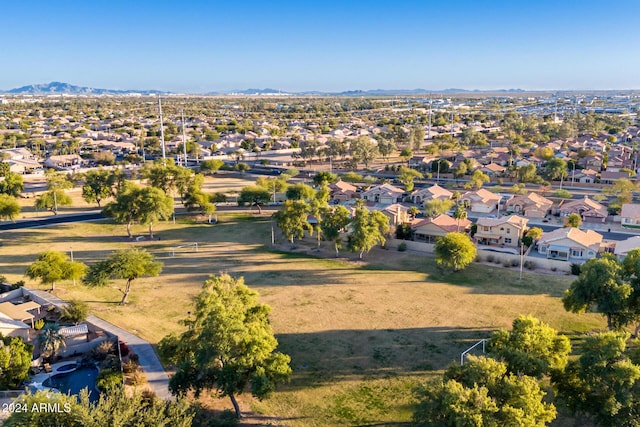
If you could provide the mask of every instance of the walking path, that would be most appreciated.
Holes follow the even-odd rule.
[[[118,336],[119,340],[127,344],[130,350],[138,355],[140,367],[145,374],[149,385],[151,389],[159,398],[167,400],[174,400],[168,389],[169,379],[151,344],[139,337],[104,320],[93,315],[89,315],[86,320],[99,328],[110,334]],[[66,302],[44,291],[33,290],[29,289],[33,300],[42,304],[42,300],[46,301],[59,307],[66,305]]]

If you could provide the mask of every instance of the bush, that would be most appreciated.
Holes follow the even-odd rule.
[[[61,309],[61,320],[72,323],[77,325],[81,322],[85,321],[88,314],[88,306],[85,302],[77,300],[70,300],[67,305]]]
[[[525,261],[523,265],[525,265],[523,266],[529,270],[533,270],[537,267],[535,263],[536,262],[531,261],[527,260],[529,261]]]
[[[139,364],[139,355],[135,353],[132,352],[129,356],[129,360]]]
[[[401,242],[398,246],[398,251],[403,252],[407,250],[407,244],[405,242]]]
[[[123,372],[126,374],[130,374],[137,371],[139,367],[139,364],[134,361],[130,360],[128,361],[123,363],[122,366]]]
[[[120,370],[120,360],[117,355],[113,354],[108,354],[103,361],[101,361],[99,365],[100,369],[111,370]]]
[[[96,386],[102,391],[106,391],[123,385],[123,374],[119,371],[108,369],[106,369],[101,371],[98,375],[96,382]]]
[[[129,378],[129,384],[133,386],[138,386],[143,385],[146,381],[146,377],[142,371],[138,370],[137,370],[133,372],[132,372]]]
[[[580,275],[581,271],[581,265],[579,264],[572,263],[570,267],[571,267],[571,274],[576,276]]]
[[[507,259],[505,259],[502,263],[504,267],[511,267],[511,264],[512,266],[511,260]]]
[[[44,319],[39,319],[34,322],[34,329],[36,330],[40,330],[44,327],[45,323]]]
[[[515,259],[512,259],[511,262],[511,266],[514,267],[519,266],[520,263],[519,260]]]
[[[487,255],[486,260],[486,261],[490,263],[494,261],[495,257],[492,255]]]
[[[92,357],[97,361],[100,362],[106,359],[106,357],[114,352],[114,347],[113,342],[108,340],[101,343],[95,348],[91,352]]]
[[[494,261],[495,264],[500,264],[503,262],[499,259],[501,258],[496,258]]]

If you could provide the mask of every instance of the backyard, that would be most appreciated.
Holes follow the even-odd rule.
[[[258,291],[262,301],[272,306],[271,321],[282,351],[291,355],[294,374],[291,383],[280,388],[273,397],[260,402],[245,396],[241,402],[245,410],[265,415],[265,422],[301,426],[341,425],[408,421],[411,415],[412,387],[458,360],[462,351],[497,328],[507,328],[518,314],[532,314],[568,334],[604,328],[604,321],[597,315],[578,315],[566,313],[559,298],[572,279],[568,276],[538,275],[527,271],[520,282],[517,271],[475,264],[459,273],[441,272],[432,258],[415,253],[375,249],[360,262],[355,254],[345,253],[338,259],[324,258],[333,252],[328,242],[326,251],[315,252],[312,245],[298,245],[294,253],[288,244],[271,248],[271,221],[265,217],[246,217],[220,214],[218,225],[164,222],[155,227],[161,240],[128,240],[123,226],[103,221],[0,233],[0,272],[12,282],[23,280],[26,267],[44,250],[73,251],[75,260],[90,263],[106,257],[113,250],[135,246],[145,247],[165,264],[160,277],[139,279],[134,283],[128,306],[118,306],[122,294],[115,288],[90,289],[70,282],[57,283],[55,294],[64,299],[76,298],[89,302],[92,313],[155,343],[168,333],[182,330],[179,322],[192,310],[191,301],[208,275],[223,272],[244,277],[247,284]],[[190,242],[198,242],[198,252],[192,247],[171,250]],[[214,403],[216,407],[231,407],[225,400]],[[145,233],[145,227],[133,227],[136,235]],[[27,286],[45,289],[34,282],[27,282]]]

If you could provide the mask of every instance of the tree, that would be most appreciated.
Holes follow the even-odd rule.
[[[420,150],[425,137],[425,132],[423,126],[413,126],[410,131],[410,143],[413,148],[416,152]]]
[[[476,247],[468,236],[463,233],[447,233],[446,235],[437,239],[434,249],[436,256],[436,262],[440,265],[452,268],[454,272],[463,269],[475,260],[477,252]]]
[[[567,363],[571,347],[569,339],[563,335],[558,335],[557,331],[539,320],[531,316],[520,316],[513,321],[512,331],[501,330],[494,332],[488,343],[488,355],[506,363],[509,372],[519,375],[523,374],[538,378],[550,374],[553,369],[563,369]]]
[[[544,170],[544,174],[547,180],[553,181],[554,180],[560,180],[566,178],[568,175],[567,168],[567,164],[564,160],[557,158],[553,158],[546,163]]]
[[[340,234],[351,221],[351,216],[349,210],[345,207],[340,205],[333,208],[328,206],[323,208],[321,228],[322,233],[325,239],[334,243],[335,252],[337,258],[339,255],[339,250],[342,245],[342,239]]]
[[[315,186],[320,186],[324,184],[328,185],[337,182],[339,178],[336,174],[329,172],[325,171],[321,171],[316,174],[313,178],[313,182]]]
[[[378,151],[385,161],[388,161],[388,157],[396,150],[396,146],[392,137],[388,139],[383,137],[376,138]]]
[[[408,163],[411,158],[413,157],[413,153],[411,149],[409,148],[404,148],[400,153],[400,157],[405,161]]]
[[[166,220],[172,216],[174,209],[174,205],[173,198],[165,193],[161,189],[153,187],[140,188],[134,184],[127,183],[114,202],[107,205],[103,211],[105,216],[114,218],[117,223],[126,223],[128,236],[132,238],[131,229],[131,225],[136,221],[143,225],[148,225],[150,238],[153,239],[153,224],[161,220]]]
[[[571,283],[570,288],[566,290],[562,300],[566,310],[576,313],[584,312],[594,306],[596,311],[602,314],[606,317],[609,330],[618,329],[628,324],[634,317],[629,306],[629,299],[633,292],[633,287],[623,279],[623,272],[621,264],[612,256],[603,256],[602,258],[589,260],[582,265],[579,277]]]
[[[457,225],[457,230],[455,231],[459,232],[460,219],[461,220],[463,220],[467,218],[467,213],[466,209],[463,204],[457,204],[455,209],[453,213],[453,218],[456,219]]]
[[[464,162],[460,162],[453,171],[453,174],[455,178],[462,178],[468,171],[468,167],[466,163]]]
[[[554,197],[565,199],[570,199],[573,197],[571,193],[568,191],[564,189],[558,189],[560,190],[556,190],[553,194]]]
[[[305,201],[297,200],[286,200],[281,209],[273,214],[276,224],[288,240],[293,244],[295,238],[300,239],[304,237],[304,232],[313,230],[307,219],[309,212],[309,206]]]
[[[465,188],[479,189],[483,186],[485,182],[490,182],[490,177],[482,171],[478,169],[472,175],[468,183],[465,184]]]
[[[70,175],[57,172],[52,169],[48,169],[45,173],[46,180],[47,184],[47,189],[51,191],[54,190],[67,190],[73,188],[73,183]]]
[[[360,163],[364,164],[366,169],[376,159],[379,153],[374,140],[367,136],[361,136],[352,140],[350,146],[350,152],[355,166]]]
[[[270,192],[265,189],[261,187],[255,186],[248,186],[243,188],[242,188],[238,202],[243,204],[247,203],[251,206],[256,206],[260,214],[262,213],[261,206],[266,203],[268,203],[271,197]]]
[[[96,202],[99,208],[101,205],[101,201],[107,198],[116,196],[117,193],[116,188],[121,187],[123,184],[124,176],[119,173],[114,173],[111,171],[100,169],[87,172],[84,177],[85,183],[82,189],[82,198],[88,203]]]
[[[184,207],[189,211],[199,211],[209,216],[209,221],[211,220],[211,216],[216,210],[216,206],[212,203],[210,195],[205,193],[202,189],[204,181],[204,176],[200,174],[196,174],[191,182],[186,189],[184,194],[181,195],[182,197]]]
[[[421,173],[413,169],[402,166],[398,175],[398,179],[402,182],[405,187],[405,190],[408,192],[412,191],[414,187],[414,179],[424,177]]]
[[[37,197],[35,201],[34,206],[39,209],[44,209],[52,211],[57,216],[59,206],[68,206],[72,204],[72,200],[70,196],[66,194],[63,190],[55,189],[46,192]]]
[[[161,273],[163,265],[161,262],[156,262],[154,256],[143,249],[131,249],[129,250],[121,250],[114,253],[105,260],[100,261],[90,266],[84,281],[87,286],[94,287],[102,287],[108,285],[111,280],[126,280],[125,288],[117,288],[123,295],[120,305],[126,305],[133,281],[144,276],[156,277]]]
[[[20,174],[9,172],[8,164],[0,161],[0,165],[7,165],[6,171],[0,171],[0,175],[3,179],[0,180],[0,194],[4,194],[15,197],[18,197],[24,189],[24,183],[23,178]]]
[[[543,231],[541,228],[537,227],[533,227],[529,229],[525,232],[525,233],[521,240],[524,245],[529,246],[530,246],[536,241],[542,237]]]
[[[88,313],[88,306],[86,302],[78,300],[69,300],[66,306],[61,309],[61,320],[65,321],[70,322],[76,325],[86,320]]]
[[[51,285],[51,290],[55,290],[55,283],[62,280],[76,280],[81,278],[84,274],[86,270],[86,265],[80,262],[70,261],[65,253],[56,251],[47,251],[40,254],[36,260],[27,269],[25,274],[31,279],[40,279],[41,283]]]
[[[175,165],[172,159],[160,159],[152,163],[147,163],[141,172],[142,177],[147,179],[149,185],[161,190],[166,194],[170,194],[175,191],[182,195],[191,182],[194,174],[190,169],[180,166]]]
[[[638,411],[640,407],[640,365],[633,361],[626,350],[628,335],[608,332],[585,337],[580,359],[570,361],[565,370],[554,373],[552,380],[558,398],[575,414],[585,414],[591,416],[596,426],[634,426],[638,424]]]
[[[506,365],[491,358],[468,356],[464,366],[452,366],[446,371],[442,380],[430,385],[419,387],[416,392],[419,401],[413,416],[414,421],[420,425],[451,427],[466,426],[499,426],[504,425],[542,427],[556,418],[555,406],[544,402],[545,393],[540,387],[536,379],[528,376],[519,376],[508,372]]]
[[[217,172],[224,164],[225,163],[221,160],[215,159],[208,159],[210,160],[205,160],[200,163],[200,172],[204,173],[205,174],[213,174]]]
[[[431,199],[424,204],[425,210],[425,216],[430,217],[435,217],[439,215],[447,213],[454,205],[456,203],[452,200],[448,199]]]
[[[172,393],[180,396],[191,390],[197,395],[205,390],[215,390],[220,397],[229,396],[237,417],[241,418],[241,411],[236,399],[250,385],[252,394],[261,399],[272,393],[277,384],[288,381],[291,374],[290,357],[276,351],[278,344],[269,323],[270,307],[258,302],[258,294],[246,286],[242,278],[235,279],[226,274],[218,276],[212,276],[204,284],[201,292],[195,299],[195,316],[183,322],[189,328],[179,336],[171,335],[162,339],[159,345],[159,353],[166,361],[178,365],[176,373],[171,379],[169,386]]]
[[[15,220],[19,215],[21,210],[19,205],[17,201],[13,196],[6,194],[0,194],[0,220],[7,219],[15,222]]]
[[[4,337],[0,333],[0,389],[16,389],[20,387],[24,381],[28,379],[29,375],[29,369],[31,365],[31,360],[33,356],[33,345],[25,343],[23,339],[19,337]]]
[[[137,391],[131,392],[121,387],[102,390],[98,402],[91,402],[87,390],[82,391],[79,396],[69,395],[47,391],[40,391],[34,394],[24,394],[13,403],[29,410],[12,412],[10,416],[2,426],[12,427],[33,426],[37,427],[54,426],[80,427],[124,426],[151,427],[163,426],[180,427],[191,427],[195,413],[186,400],[181,399],[176,402],[171,402]],[[32,408],[55,408],[58,410],[32,410]]]
[[[59,331],[60,327],[56,325],[52,325],[48,324],[39,333],[38,337],[41,353],[50,360],[54,360],[56,354],[59,349],[66,346],[64,336]]]
[[[389,218],[379,211],[370,211],[363,207],[357,207],[351,225],[352,232],[349,236],[349,249],[355,252],[359,252],[359,259],[362,259],[365,252],[369,252],[376,244],[384,245],[386,241],[385,235],[389,232]]]
[[[289,186],[286,191],[286,198],[289,200],[299,200],[308,201],[314,198],[315,194],[315,190],[310,186],[302,183],[298,183]]]
[[[569,227],[578,228],[582,223],[582,219],[580,215],[576,213],[572,213],[565,217],[564,223],[564,227]]]

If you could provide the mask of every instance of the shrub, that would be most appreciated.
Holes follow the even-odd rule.
[[[524,262],[524,267],[530,270],[534,270],[537,266],[536,266],[535,262],[529,260]]]
[[[129,360],[139,364],[139,355],[135,353],[131,352],[129,356]]]
[[[96,385],[100,390],[105,391],[118,387],[123,385],[123,374],[119,371],[109,369],[105,369],[99,373],[96,381]]]
[[[44,327],[45,323],[44,319],[39,319],[34,322],[34,329],[36,330],[40,330]]]
[[[403,252],[407,250],[407,244],[405,242],[401,242],[398,246],[398,251]]]
[[[109,354],[113,353],[114,347],[113,342],[108,340],[101,343],[91,351],[92,356],[96,361],[100,362],[106,359]]]
[[[123,342],[119,342],[120,352],[120,354],[123,358],[124,357],[128,355],[130,351],[128,346]]]
[[[88,306],[85,302],[77,300],[70,300],[67,305],[61,309],[61,320],[75,324],[85,321],[88,314]]]
[[[511,267],[512,263],[511,264],[511,260],[507,259],[506,258],[503,262],[503,266],[506,267]]]
[[[137,371],[140,365],[136,362],[131,360],[127,360],[129,361],[123,363],[122,366],[123,372],[126,374],[130,374]]]
[[[495,264],[501,264],[502,260],[501,262],[500,258],[496,258],[494,261]]]
[[[120,370],[120,361],[117,355],[113,354],[108,354],[102,362],[100,362],[100,367],[101,369],[112,370]]]
[[[512,259],[511,262],[511,266],[514,267],[519,266],[520,263],[519,260],[515,259]]]
[[[138,386],[143,385],[146,381],[146,377],[142,371],[138,370],[137,370],[133,372],[132,372],[129,378],[129,384],[133,386]]]
[[[486,261],[490,263],[494,261],[495,257],[492,255],[487,255],[486,260]]]
[[[556,272],[557,271],[557,267],[553,266],[552,268],[551,266],[551,271]]]
[[[571,267],[571,274],[576,276],[580,275],[581,271],[581,265],[579,264],[572,263],[570,267]]]

